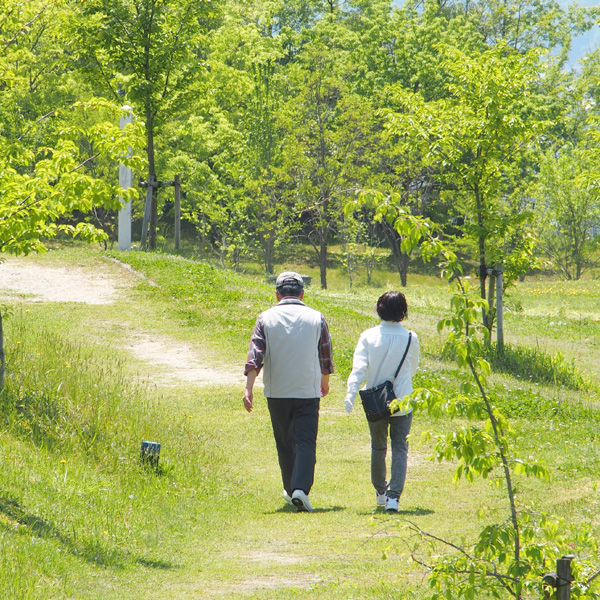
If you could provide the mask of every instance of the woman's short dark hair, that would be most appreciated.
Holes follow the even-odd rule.
[[[408,312],[407,302],[403,293],[395,291],[388,291],[377,299],[376,309],[377,313],[382,320],[386,321],[399,322],[407,318]]]

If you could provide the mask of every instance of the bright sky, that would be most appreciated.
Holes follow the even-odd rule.
[[[570,59],[570,64],[575,65],[580,57],[589,52],[597,48],[600,44],[600,25],[596,24],[590,31],[583,35],[576,37],[573,41]],[[600,0],[581,0],[577,3],[582,6],[594,6],[598,4]],[[559,4],[565,8],[574,2],[571,1],[558,0]],[[402,0],[393,0],[393,5],[402,6]]]

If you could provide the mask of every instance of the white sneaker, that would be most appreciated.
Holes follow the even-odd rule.
[[[297,489],[293,491],[292,497],[292,501],[293,505],[297,508],[298,512],[313,512],[313,509],[307,495],[301,489]]]
[[[283,496],[286,503],[290,505],[293,505],[292,498],[286,491],[284,488],[283,492]]]
[[[396,498],[390,498],[388,497],[386,502],[385,504],[385,508],[386,512],[391,513],[397,513],[398,511],[398,499]]]
[[[386,493],[389,486],[389,482],[385,481],[384,483],[385,487],[385,491],[380,494],[376,489],[376,500],[377,506],[384,506],[386,505],[387,497]]]

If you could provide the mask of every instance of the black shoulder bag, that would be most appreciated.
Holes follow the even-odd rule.
[[[359,391],[366,417],[368,421],[373,422],[380,420],[391,415],[390,404],[396,399],[393,387],[393,381],[387,380],[385,382],[375,387]],[[394,376],[395,381],[406,358],[411,342],[412,336],[412,332],[409,331],[408,343],[399,365]]]

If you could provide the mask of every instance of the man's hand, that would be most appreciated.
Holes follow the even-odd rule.
[[[248,412],[251,412],[253,408],[253,389],[254,383],[258,374],[258,370],[252,369],[247,373],[247,380],[246,387],[243,398],[243,402],[245,407]]]
[[[250,388],[250,390],[246,389],[244,393],[243,400],[244,405],[247,411],[251,412],[253,408],[253,392]]]
[[[326,375],[322,374],[321,377],[321,397],[325,397],[328,394],[329,390],[329,374]]]

